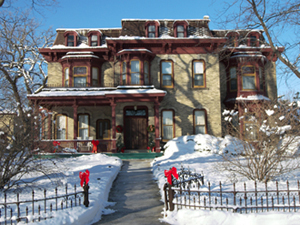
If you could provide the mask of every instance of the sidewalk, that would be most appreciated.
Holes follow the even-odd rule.
[[[163,217],[162,213],[164,205],[160,200],[161,199],[157,185],[153,179],[150,163],[153,159],[132,159],[130,160],[123,160],[123,167],[113,184],[109,197],[109,202],[116,202],[116,205],[109,207],[117,212],[107,215],[103,215],[101,220],[93,225],[103,224],[116,225],[120,224],[125,225],[148,225],[165,224],[160,222],[158,219]]]

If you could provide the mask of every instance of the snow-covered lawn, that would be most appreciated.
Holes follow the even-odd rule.
[[[218,190],[220,181],[221,181],[223,190],[232,190],[232,182],[237,181],[237,189],[242,189],[245,182],[248,189],[254,188],[254,182],[240,176],[230,177],[226,171],[221,172],[217,169],[220,163],[221,157],[218,153],[223,152],[231,152],[236,145],[232,146],[231,137],[219,138],[209,135],[197,135],[193,136],[185,136],[176,138],[166,144],[166,148],[164,156],[155,159],[152,163],[153,174],[156,179],[161,192],[163,202],[163,193],[162,188],[166,181],[164,170],[169,170],[172,166],[178,169],[182,166],[198,173],[204,174],[205,185],[201,188],[207,189],[207,182],[211,182],[211,188]],[[299,212],[294,213],[282,212],[254,213],[240,214],[217,210],[202,210],[182,209],[178,211],[165,212],[167,216],[162,220],[171,224],[182,225],[186,224],[191,225],[197,224],[214,225],[219,225],[252,224],[276,224],[280,225],[287,224],[292,225],[300,224],[300,216]],[[297,188],[297,180],[300,174],[299,170],[296,174],[286,174],[278,179],[279,187],[286,188],[286,179],[288,179],[291,187]],[[268,182],[269,189],[275,189],[275,181]],[[258,183],[258,190],[260,186],[263,188],[264,184]]]
[[[101,154],[95,154],[72,158],[66,158],[56,161],[57,165],[66,175],[51,179],[55,182],[51,182],[45,177],[40,174],[31,174],[25,178],[29,181],[37,178],[34,184],[35,188],[35,199],[43,198],[43,188],[47,189],[47,197],[54,196],[54,189],[58,183],[59,184],[58,191],[58,195],[62,195],[65,194],[64,190],[66,183],[70,189],[67,191],[72,194],[74,185],[75,183],[78,191],[82,191],[80,184],[79,172],[84,172],[88,169],[90,172],[89,183],[90,189],[89,202],[89,206],[87,209],[83,204],[83,198],[81,201],[81,206],[55,211],[54,209],[52,213],[47,212],[46,216],[49,217],[51,214],[54,218],[32,223],[30,224],[71,224],[86,225],[91,224],[101,219],[102,214],[110,213],[109,209],[104,208],[110,204],[108,201],[108,197],[111,186],[122,165],[122,161],[116,157],[111,157]],[[31,200],[32,196],[32,192],[30,188],[25,188],[20,195],[20,200]],[[16,201],[16,194],[8,194],[7,202],[12,202]],[[43,212],[43,202],[35,203],[37,209],[39,203],[40,204]],[[1,203],[3,199],[3,193],[1,193]],[[32,215],[27,218],[31,221]],[[46,159],[44,163],[50,163]],[[31,210],[31,205],[28,206],[29,210]],[[40,192],[37,188],[41,188]],[[15,211],[13,215],[17,215]],[[34,217],[38,217],[36,213]],[[24,212],[25,209],[20,209]],[[24,224],[23,222],[18,224]]]

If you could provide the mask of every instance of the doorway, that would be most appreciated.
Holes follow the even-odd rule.
[[[143,150],[147,149],[148,143],[148,134],[147,130],[148,118],[148,111],[147,107],[138,107],[136,110],[132,107],[126,107],[124,110],[124,141],[126,149],[132,149],[139,150],[137,149]]]

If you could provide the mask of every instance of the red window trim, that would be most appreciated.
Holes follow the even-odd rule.
[[[229,42],[229,37],[234,37],[234,42],[232,47],[237,47],[239,43],[238,42],[239,37],[239,33],[235,31],[230,31],[232,32],[227,33],[226,38],[227,36]],[[229,44],[231,44],[230,42]]]
[[[174,33],[174,37],[177,37],[177,26],[182,25],[184,28],[184,37],[187,37],[187,33],[188,23],[185,21],[176,21],[175,23],[174,21],[173,27]]]
[[[159,27],[159,22],[157,21],[149,21],[145,23],[145,36],[148,37],[148,28],[150,25],[154,25],[155,27],[155,37],[156,39],[159,35],[158,31]]]
[[[65,42],[65,46],[70,47],[76,47],[77,45],[77,36],[78,36],[77,32],[73,31],[68,31],[64,33]],[[74,37],[74,45],[72,46],[68,46],[68,37],[69,35],[73,35]]]
[[[254,31],[250,32],[247,36],[247,46],[254,47],[259,47],[259,43],[260,33],[256,31]],[[254,46],[251,46],[251,37],[254,36],[256,37],[256,42]]]
[[[206,88],[206,72],[205,61],[202,59],[196,59],[192,61],[192,78],[193,76],[192,83],[192,87],[195,88]],[[203,62],[203,86],[195,85],[194,81],[195,83],[194,74],[195,76],[194,71],[194,62]]]
[[[174,64],[173,60],[161,60],[160,63],[160,83],[162,88],[174,88]],[[172,82],[171,86],[164,86],[163,83],[163,78],[162,67],[162,63],[165,62],[171,62],[172,66],[171,81]]]
[[[92,35],[96,35],[97,37],[97,46],[101,46],[101,41],[102,33],[99,31],[90,31],[89,33],[88,31],[87,37],[88,35],[88,40],[89,46],[93,47],[97,47],[95,46],[90,45],[92,44],[92,43],[91,39]]]

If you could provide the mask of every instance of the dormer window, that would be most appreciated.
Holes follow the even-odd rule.
[[[87,37],[88,35],[89,45],[90,46],[100,46],[101,44],[101,32],[99,31],[90,31],[89,33],[88,31]]]
[[[188,23],[185,21],[176,21],[173,26],[174,30],[174,36],[180,38],[188,37],[187,36],[187,31]]]
[[[66,31],[64,35],[65,39],[65,45],[69,47],[73,47],[77,46],[77,33],[74,31],[68,31],[67,33]]]
[[[149,38],[154,38],[158,37],[158,31],[159,25],[158,21],[148,21],[147,23],[146,21],[145,28],[145,36]]]
[[[252,32],[248,34],[247,37],[247,46],[254,47],[259,47],[259,40],[260,34],[257,32]]]
[[[239,34],[236,32],[231,32],[226,35],[228,39],[228,43],[227,45],[231,47],[237,47],[238,45],[238,40]]]

